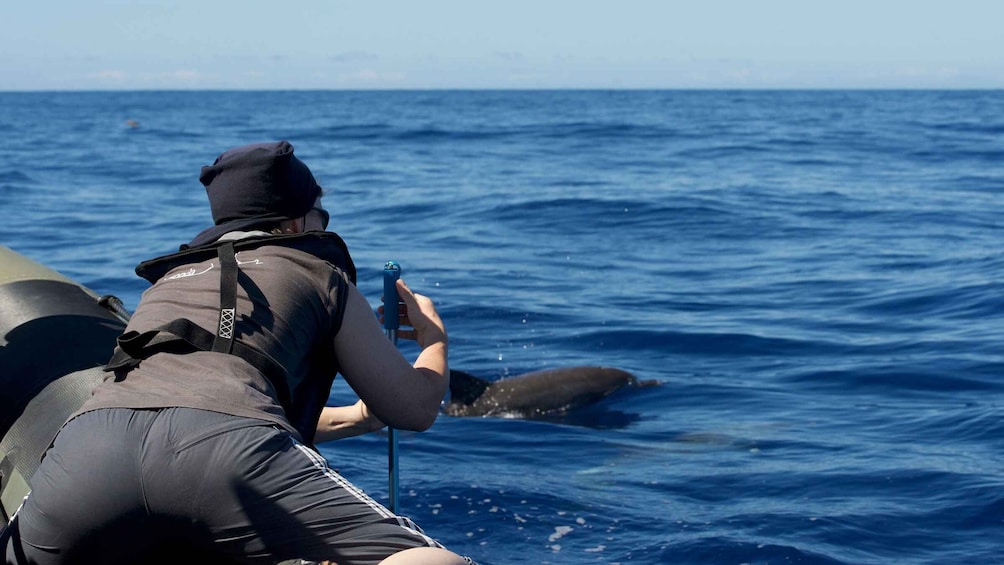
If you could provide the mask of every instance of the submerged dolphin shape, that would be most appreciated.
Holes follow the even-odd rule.
[[[596,402],[625,387],[659,385],[658,381],[640,381],[630,373],[616,368],[592,366],[576,366],[537,371],[492,382],[482,379],[461,371],[451,370],[450,389],[450,399],[443,407],[443,413],[453,416],[477,416],[510,415],[530,417],[562,412]]]

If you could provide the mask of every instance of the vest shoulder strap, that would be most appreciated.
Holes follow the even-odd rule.
[[[212,352],[231,353],[233,349],[236,317],[236,306],[238,286],[238,266],[233,242],[229,242],[217,248],[220,265],[220,304],[218,329],[212,347]]]

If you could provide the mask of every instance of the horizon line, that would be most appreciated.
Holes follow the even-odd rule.
[[[364,92],[554,92],[580,91],[584,92],[633,91],[660,92],[746,92],[809,92],[813,91],[826,92],[882,91],[891,92],[903,91],[950,92],[978,91],[983,92],[1004,91],[1004,86],[937,86],[908,86],[884,87],[880,86],[828,87],[749,87],[734,86],[730,87],[535,87],[414,87],[388,88],[309,88],[305,87],[267,88],[96,88],[0,89],[1,94],[34,93],[131,93],[154,92]]]

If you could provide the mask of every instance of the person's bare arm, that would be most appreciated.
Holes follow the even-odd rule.
[[[351,406],[324,407],[318,422],[314,438],[314,443],[321,443],[366,434],[380,429],[385,426],[381,421],[371,414],[362,399]]]
[[[349,285],[342,327],[335,339],[335,348],[339,361],[341,374],[372,413],[385,424],[399,429],[422,431],[428,428],[435,420],[449,381],[447,334],[431,300],[424,296],[413,293],[403,281],[398,281],[398,291],[407,308],[406,323],[415,329],[399,331],[398,336],[404,339],[415,339],[422,349],[413,367],[386,337],[364,297],[354,286]]]

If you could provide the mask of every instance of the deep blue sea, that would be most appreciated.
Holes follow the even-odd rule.
[[[1004,91],[531,91],[299,92],[158,92],[0,93],[0,242],[134,308],[146,284],[132,273],[136,262],[174,250],[212,222],[198,171],[229,146],[287,138],[327,191],[325,203],[360,268],[360,288],[374,306],[379,303],[383,263],[398,260],[411,287],[434,298],[451,334],[451,366],[492,379],[566,365],[616,366],[663,386],[622,391],[590,408],[547,420],[441,417],[431,431],[400,436],[402,510],[449,547],[482,563],[877,564],[1004,564]],[[323,445],[332,466],[380,500],[386,500],[386,434]],[[340,384],[330,400],[350,403],[349,390]]]

